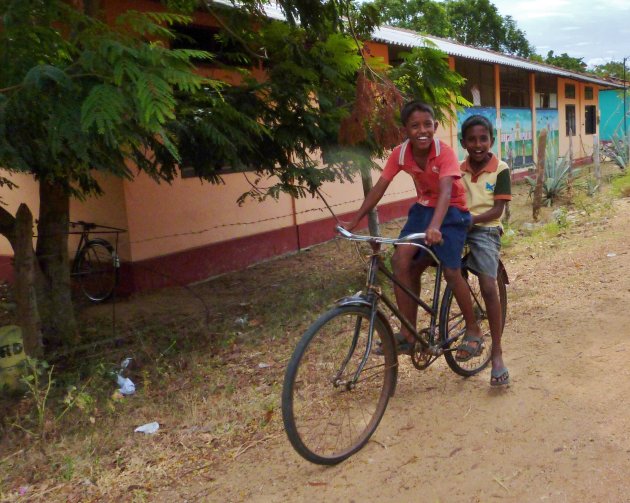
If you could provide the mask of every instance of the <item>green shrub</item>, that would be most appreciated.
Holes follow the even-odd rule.
[[[543,186],[543,205],[550,206],[568,189],[568,182],[570,174],[570,163],[568,153],[561,157],[558,156],[558,149],[554,142],[549,142],[546,146],[546,151]],[[529,197],[533,195],[536,185],[536,178],[527,176],[525,179],[530,186]],[[580,169],[573,169],[572,176],[574,177],[579,173]]]
[[[625,171],[630,162],[629,155],[629,148],[630,146],[627,139],[620,135],[614,134],[610,143],[602,143],[601,149],[605,156],[609,157],[621,170]]]

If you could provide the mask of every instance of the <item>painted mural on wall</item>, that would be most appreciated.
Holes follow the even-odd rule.
[[[519,169],[533,165],[532,116],[531,110],[527,109],[521,109],[503,108],[501,111],[501,149],[502,159],[509,165],[511,169]]]
[[[547,145],[554,145],[554,151],[559,154],[559,142],[558,109],[536,109],[536,128],[537,134],[543,129],[547,129]]]
[[[467,157],[467,153],[461,145],[461,126],[467,118],[473,115],[481,115],[489,119],[495,129],[494,133],[495,135],[495,142],[492,151],[496,156],[498,153],[498,141],[496,127],[496,109],[492,107],[477,107],[473,108],[469,108],[457,113],[457,151],[458,159],[463,160]]]

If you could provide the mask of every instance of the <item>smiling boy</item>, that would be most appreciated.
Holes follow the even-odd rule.
[[[497,275],[501,242],[502,227],[500,219],[502,215],[507,201],[511,200],[511,184],[509,167],[504,161],[500,161],[491,151],[494,141],[493,126],[487,118],[480,115],[473,115],[466,119],[461,127],[462,137],[461,144],[468,153],[466,160],[461,164],[462,180],[466,189],[467,200],[472,216],[472,225],[467,237],[470,253],[466,266],[478,275],[482,295],[486,306],[492,341],[492,366],[490,385],[495,386],[509,385],[510,379],[509,372],[503,361],[501,341],[503,326],[500,302],[497,287]],[[466,346],[460,346],[455,358],[461,361],[466,361],[473,350]]]
[[[480,340],[481,333],[476,321],[468,288],[461,274],[461,256],[471,217],[466,205],[465,190],[460,180],[461,176],[458,159],[451,147],[433,136],[438,126],[432,106],[419,102],[412,102],[405,105],[401,111],[401,120],[408,139],[393,150],[378,181],[367,195],[362,205],[346,228],[352,230],[359,222],[380,200],[394,177],[401,171],[407,172],[412,178],[416,188],[417,200],[409,210],[408,219],[401,232],[400,237],[419,232],[426,233],[425,243],[432,246],[443,267],[444,277],[453,291],[466,322],[466,337],[470,340]],[[430,262],[426,253],[413,246],[396,246],[392,261],[395,276],[405,286],[415,293],[419,292],[421,274]],[[395,293],[398,306],[402,314],[416,327],[418,305],[401,288],[396,286]],[[398,352],[411,353],[415,343],[414,337],[403,325],[398,343]],[[480,342],[471,352],[475,354],[482,349]]]

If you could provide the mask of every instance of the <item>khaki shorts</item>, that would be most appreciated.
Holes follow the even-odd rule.
[[[496,278],[497,274],[501,244],[501,227],[488,227],[474,226],[469,232],[466,239],[466,243],[471,250],[466,263],[467,267],[477,273]]]

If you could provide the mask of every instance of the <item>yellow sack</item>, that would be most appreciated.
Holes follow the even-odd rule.
[[[0,391],[11,390],[17,390],[21,387],[19,381],[22,374],[23,363],[26,359],[26,355],[24,351],[22,333],[20,327],[13,325],[0,327]]]

